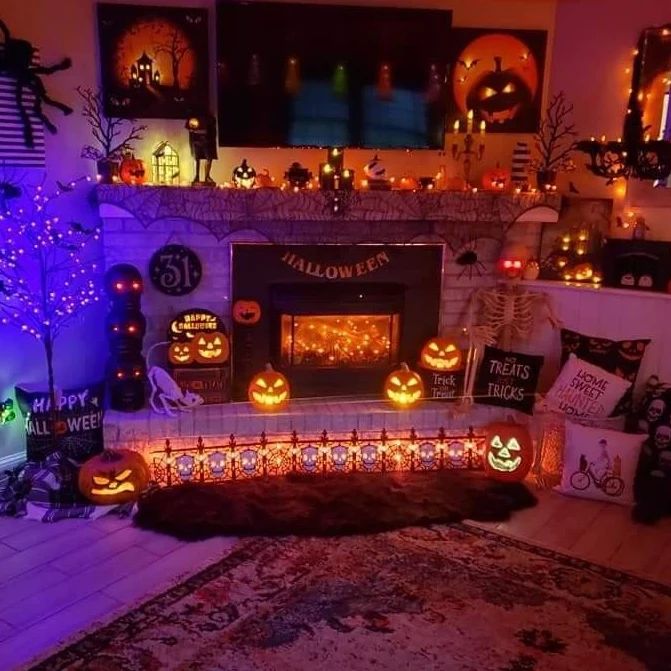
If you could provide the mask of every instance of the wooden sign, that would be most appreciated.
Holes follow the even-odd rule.
[[[199,258],[192,250],[181,245],[171,244],[163,247],[156,251],[151,258],[149,266],[149,276],[154,287],[162,293],[173,296],[187,295],[196,289],[202,279],[202,266]]]
[[[432,400],[455,401],[461,398],[464,392],[464,387],[465,369],[446,372],[438,372],[420,368],[419,371],[424,383],[425,391],[425,399]]]

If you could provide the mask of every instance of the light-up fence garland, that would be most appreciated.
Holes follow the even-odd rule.
[[[218,482],[295,473],[314,474],[366,472],[428,471],[460,469],[482,469],[486,435],[477,433],[470,427],[466,433],[447,432],[441,427],[435,435],[421,436],[412,428],[409,432],[392,434],[384,430],[376,434],[361,434],[354,430],[347,434],[329,435],[326,430],[316,437],[301,438],[295,430],[288,437],[270,438],[263,432],[257,440],[238,441],[232,433],[227,444],[206,445],[200,436],[193,447],[175,449],[168,438],[162,450],[151,451],[152,479],[161,486],[171,486],[187,482]]]

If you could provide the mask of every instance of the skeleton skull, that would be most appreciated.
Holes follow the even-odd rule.
[[[187,481],[191,480],[194,474],[195,460],[193,456],[184,454],[178,457],[176,460],[178,475],[182,481]]]
[[[215,452],[209,455],[208,460],[209,465],[211,474],[215,477],[220,477],[224,474],[226,463],[226,455],[221,452]]]
[[[316,470],[318,463],[318,455],[319,453],[318,448],[312,445],[309,445],[301,449],[301,457],[302,461],[303,469],[309,472],[313,472]]]
[[[240,452],[240,466],[243,472],[247,475],[252,475],[256,470],[258,458],[258,455],[256,451],[252,449],[247,449]]]
[[[377,457],[377,446],[370,444],[366,444],[361,447],[361,464],[366,470],[370,470],[374,468]]]
[[[423,467],[427,468],[431,468],[435,461],[435,445],[432,443],[426,442],[419,445],[419,457],[420,463]]]
[[[333,467],[336,470],[345,470],[346,466],[347,466],[348,454],[349,451],[347,446],[341,444],[337,444],[331,448],[331,452]]]
[[[660,419],[666,408],[665,402],[661,398],[656,398],[651,401],[647,408],[646,418],[649,423],[656,423]]]
[[[663,450],[668,449],[671,444],[671,426],[661,425],[656,428],[654,440],[656,448],[659,450]]]

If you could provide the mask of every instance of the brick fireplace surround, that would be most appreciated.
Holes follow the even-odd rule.
[[[317,191],[293,193],[276,189],[242,190],[210,188],[111,185],[97,187],[106,267],[120,262],[135,264],[145,276],[150,256],[159,248],[170,243],[183,244],[198,253],[203,266],[203,279],[195,292],[182,298],[162,295],[147,281],[141,306],[148,323],[145,352],[155,343],[164,341],[169,320],[181,310],[196,307],[209,309],[222,316],[230,332],[231,284],[231,243],[318,244],[438,244],[443,246],[443,271],[439,318],[441,332],[461,326],[467,302],[474,289],[494,283],[494,265],[504,240],[523,242],[534,254],[538,247],[541,222],[555,219],[560,197],[534,194],[511,195],[445,192],[343,192],[336,204],[333,193]],[[232,431],[239,435],[325,429],[335,431],[415,428],[429,430],[479,421],[472,414],[466,417],[438,402],[424,402],[419,409],[400,413],[377,401],[351,402],[345,398],[325,401],[294,401],[285,413],[260,416],[243,403],[203,407],[174,419],[158,416],[147,411],[131,414],[108,412],[104,433],[108,446],[123,445],[145,450],[159,445],[166,436],[191,444],[196,435],[212,441],[227,438]],[[474,249],[483,265],[470,271],[455,261],[467,249]],[[156,349],[148,365],[164,365]],[[483,420],[491,413],[481,407]]]

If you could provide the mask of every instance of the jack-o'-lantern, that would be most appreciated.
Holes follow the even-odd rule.
[[[508,170],[497,165],[496,167],[486,171],[483,175],[482,182],[484,189],[492,191],[502,192],[507,188],[510,182],[510,173]]]
[[[232,175],[232,180],[235,185],[240,188],[250,189],[254,186],[256,178],[256,172],[254,168],[248,165],[247,160],[243,159],[241,164],[234,169]]]
[[[256,409],[266,411],[272,411],[280,409],[285,406],[290,397],[290,386],[287,378],[282,374],[274,370],[271,364],[266,364],[265,370],[254,375],[250,382],[248,389],[248,396],[249,400]]]
[[[582,263],[575,266],[572,270],[575,280],[580,281],[588,281],[592,279],[594,272],[593,267],[591,263]]]
[[[125,184],[134,185],[143,184],[145,180],[145,168],[144,163],[141,159],[137,159],[132,153],[126,153],[119,167],[119,177]]]
[[[247,325],[253,325],[259,322],[261,315],[261,309],[260,305],[257,301],[240,299],[234,303],[232,313],[234,322],[238,324]]]
[[[524,267],[528,259],[529,254],[527,248],[523,245],[519,243],[508,243],[503,247],[498,264],[499,271],[505,279],[514,280],[521,278]]]
[[[534,116],[533,102],[538,93],[542,75],[535,54],[523,38],[505,33],[491,32],[474,38],[460,53],[453,69],[452,86],[455,102],[461,115],[465,116],[469,110],[473,110],[475,119],[484,119],[489,127],[500,127],[507,130],[526,128]]]
[[[447,338],[435,337],[427,341],[421,351],[420,358],[420,365],[424,368],[435,371],[448,371],[458,369],[462,362],[462,353],[457,343]]]
[[[384,384],[384,395],[386,399],[390,401],[399,408],[406,408],[415,405],[424,395],[424,386],[421,378],[419,374],[409,369],[407,363],[402,363],[399,368],[388,375]]]
[[[193,362],[192,345],[188,342],[174,342],[170,344],[168,351],[168,361],[174,366],[188,365]]]
[[[529,431],[525,426],[512,422],[502,422],[494,422],[487,427],[484,460],[484,469],[486,474],[495,479],[506,481],[522,481],[530,471],[533,461],[533,443]]]
[[[418,180],[414,177],[406,175],[399,180],[398,185],[399,190],[408,190],[413,191],[419,189],[419,184]]]
[[[106,450],[86,461],[81,467],[78,478],[79,491],[90,501],[99,505],[118,505],[132,502],[138,499],[141,492],[147,487],[150,477],[149,469],[142,455],[134,451],[126,449]]]
[[[143,283],[141,273],[135,266],[128,264],[116,264],[109,269],[105,275],[105,291],[109,297],[115,299],[122,298],[132,300],[138,300],[143,290]]]
[[[261,170],[261,172],[256,175],[255,180],[255,186],[258,188],[269,188],[274,186],[273,180],[267,168]]]
[[[192,345],[192,353],[195,360],[202,364],[218,364],[223,363],[228,360],[230,350],[227,336],[219,331],[210,332],[203,331],[195,333]]]

